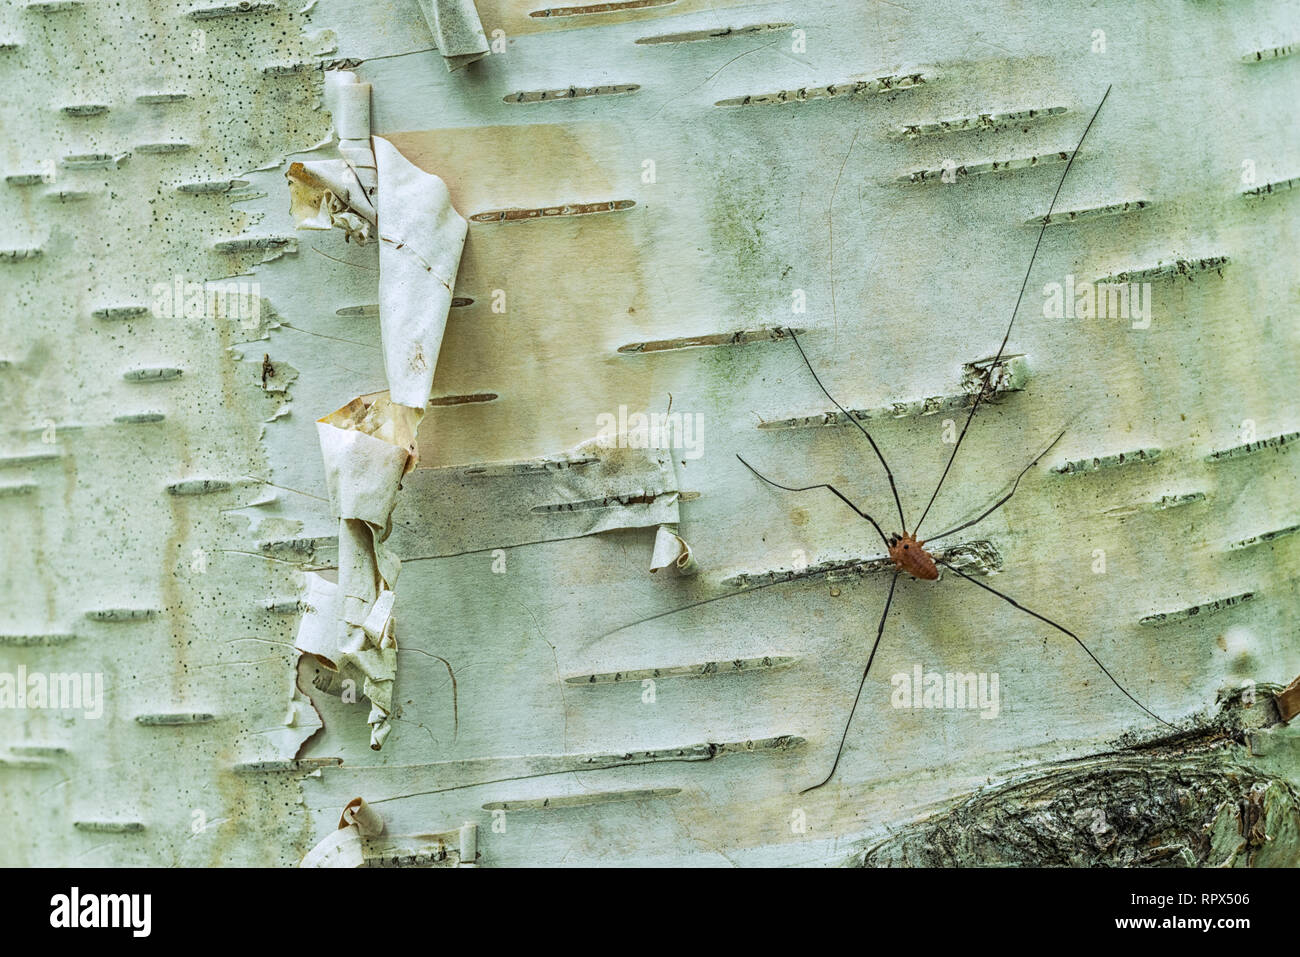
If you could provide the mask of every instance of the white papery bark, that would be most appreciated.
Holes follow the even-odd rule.
[[[9,88],[0,285],[9,295],[0,354],[11,410],[0,470],[0,520],[8,531],[0,669],[105,675],[105,717],[0,709],[0,794],[29,828],[0,850],[5,863],[295,863],[338,826],[340,807],[383,799],[384,831],[361,854],[454,863],[467,820],[480,864],[914,863],[925,849],[958,846],[955,863],[989,863],[1013,845],[948,844],[943,836],[1026,827],[1025,807],[1048,807],[1039,840],[1133,864],[1142,841],[1112,810],[1142,780],[1200,782],[1178,815],[1154,800],[1144,821],[1171,826],[1178,863],[1294,863],[1296,742],[1270,697],[1300,672],[1296,628],[1295,287],[1297,145],[1282,124],[1300,90],[1286,59],[1250,57],[1295,40],[1296,4],[1138,10],[1119,3],[1011,6],[679,3],[598,15],[531,17],[525,4],[479,3],[484,38],[503,30],[505,49],[449,72],[420,4],[321,0],[308,15],[159,20],[159,42],[187,53],[185,81],[139,56],[136,24],[111,8],[3,14]],[[440,177],[469,226],[419,439],[421,463],[398,495],[390,543],[403,564],[392,614],[400,656],[393,725],[379,758],[371,751],[367,701],[345,701],[327,671],[290,676],[307,572],[332,576],[341,560],[314,420],[351,399],[387,389],[375,243],[357,247],[341,230],[295,231],[283,179],[289,163],[336,159],[318,66],[339,59],[373,88],[372,128],[418,171]],[[893,532],[899,524],[883,469],[851,425],[811,425],[833,411],[782,328],[793,326],[825,386],[864,420],[890,461],[911,528],[941,473],[969,386],[1000,342],[1061,166],[1108,83],[1115,87],[1063,189],[1038,257],[1007,351],[1017,358],[1006,394],[980,411],[921,537],[978,514],[1063,427],[1067,434],[1000,512],[954,539],[983,580],[1074,630],[1142,702],[1182,727],[1241,729],[1210,750],[1095,757],[1161,733],[1069,639],[950,574],[938,584],[903,581],[834,782],[800,797],[829,770],[888,588],[874,531],[826,491],[787,493],[760,483],[734,456],[790,487],[832,482]],[[571,452],[620,410],[686,422],[659,483],[611,478],[596,522]],[[1151,321],[1047,316],[1048,287],[1151,270]],[[899,684],[916,670],[998,677],[998,713],[895,705]],[[258,287],[188,317],[170,290],[232,277]],[[648,571],[665,525],[689,544],[696,575]],[[93,42],[105,75],[46,66]],[[749,583],[749,593],[623,627]],[[1036,164],[978,175],[980,164],[1034,158]]]

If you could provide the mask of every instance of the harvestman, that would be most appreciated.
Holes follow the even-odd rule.
[[[1108,87],[1065,167],[1044,219],[1007,328],[997,354],[987,368],[966,420],[946,465],[921,517],[909,533],[893,475],[880,449],[865,427],[834,398],[821,382],[793,331],[788,331],[818,386],[827,397],[866,437],[886,473],[899,515],[902,532],[888,537],[877,521],[828,483],[797,488],[782,485],[762,475],[739,455],[740,461],[764,482],[787,491],[829,490],[874,527],[884,543],[895,569],[875,640],[869,656],[832,766],[825,779],[799,793],[815,790],[829,782],[835,774],[852,721],[883,633],[899,575],[906,572],[915,579],[938,580],[940,565],[1072,638],[1122,693],[1148,715],[1170,728],[1174,727],[1149,709],[1129,693],[1075,633],[1046,617],[1025,607],[1009,596],[963,572],[943,558],[932,555],[925,546],[957,532],[974,526],[1010,500],[1024,475],[1048,453],[1064,435],[1064,431],[1017,475],[1009,492],[975,518],[924,540],[919,538],[920,529],[945,481],[975,414],[988,391],[991,377],[1004,353],[1040,247],[1058,197],[1070,168],[1110,92]]]
[[[1004,505],[1014,494],[1021,480],[1063,437],[1064,431],[1019,473],[1008,492],[975,518],[924,540],[919,538],[920,528],[944,483],[977,410],[988,392],[992,374],[1003,356],[1041,244],[1066,176],[1111,91],[1108,87],[1065,167],[1044,219],[1007,328],[997,354],[988,366],[948,461],[919,521],[909,531],[892,473],[878,445],[863,425],[836,400],[821,382],[793,330],[787,330],[819,388],[843,415],[864,435],[885,471],[898,512],[902,530],[901,534],[887,535],[875,518],[858,507],[832,485],[824,483],[801,487],[786,486],[765,477],[739,455],[738,459],[759,479],[783,491],[800,492],[821,489],[828,490],[869,523],[881,537],[895,568],[875,639],[865,667],[830,771],[822,781],[799,792],[806,793],[827,784],[834,776],[869,672],[881,640],[899,575],[906,572],[915,579],[938,580],[940,565],[1072,638],[1122,693],[1148,715],[1167,727],[1176,730],[1173,725],[1158,716],[1129,693],[1075,633],[1046,617],[1025,607],[1009,596],[965,573],[942,557],[931,554],[926,545],[975,525]],[[649,621],[738,594],[733,592],[651,616],[641,621]]]

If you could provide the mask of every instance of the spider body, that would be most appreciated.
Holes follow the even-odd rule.
[[[935,560],[924,548],[924,541],[918,541],[913,534],[893,535],[888,543],[889,557],[900,571],[905,572],[915,579],[937,580],[939,575]]]

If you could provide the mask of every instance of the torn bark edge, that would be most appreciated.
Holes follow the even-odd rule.
[[[1273,700],[1277,708],[1280,719],[1284,722],[1290,722],[1300,711],[1300,676],[1296,677],[1289,685],[1275,696]]]
[[[347,239],[364,246],[372,237],[378,219],[375,201],[378,172],[371,140],[370,84],[360,83],[354,73],[334,69],[325,74],[323,103],[331,111],[340,159],[291,163],[286,173],[290,195],[290,211],[297,229],[329,230],[334,227],[342,228]]]
[[[362,866],[365,861],[362,839],[376,837],[383,833],[385,826],[383,818],[360,797],[355,797],[344,806],[336,829],[324,838],[304,856],[299,866],[303,868],[353,868]]]
[[[425,856],[427,864],[448,859],[447,844],[457,840],[456,867],[476,867],[479,856],[477,823],[466,822],[456,831],[434,835],[388,835],[383,841],[377,840],[386,834],[386,823],[381,815],[361,797],[355,797],[344,806],[337,827],[311,849],[298,865],[302,868],[352,868],[380,865],[399,862],[399,858],[412,857],[411,863],[423,863],[418,859]]]
[[[337,583],[308,572],[304,611],[294,646],[302,653],[311,655],[329,671],[360,684],[360,694],[370,700],[371,749],[379,750],[391,730],[392,696],[396,675],[397,647],[393,632],[394,589],[401,564],[383,544],[391,529],[391,515],[402,480],[415,458],[415,430],[421,412],[390,401],[385,394],[369,399],[359,398],[317,421],[332,511],[339,522],[339,570]]]
[[[474,0],[420,0],[420,5],[439,51],[443,57],[448,71],[455,71],[486,56],[490,50]]]
[[[460,829],[459,836],[460,855],[458,867],[477,867],[478,852],[477,847],[477,824],[470,822],[465,822]]]
[[[668,568],[673,568],[681,576],[695,575],[699,570],[691,549],[687,542],[678,533],[679,525],[662,524],[657,527],[650,568],[652,574]]]
[[[309,169],[302,162],[293,162],[286,173],[290,194],[290,211],[297,229],[328,230],[335,227],[341,228],[348,240],[364,246],[372,237],[374,222],[373,214],[368,217],[358,210],[363,208],[353,195],[361,190],[359,182],[352,189],[348,183],[331,182]]]
[[[301,698],[310,706],[316,717],[316,727],[300,741],[292,756],[292,760],[302,760],[305,756],[309,745],[324,729],[324,719],[311,697],[302,687],[300,683],[301,671],[301,664],[305,655],[299,654],[294,660],[292,665],[294,694],[290,703],[290,710],[286,720],[287,726],[295,726],[298,713],[296,706]]]
[[[380,334],[389,392],[358,398],[317,421],[331,507],[339,523],[339,560],[337,584],[316,576],[307,578],[309,600],[295,645],[347,679],[360,673],[363,693],[370,701],[371,750],[380,750],[391,729],[397,657],[392,614],[400,562],[384,544],[392,529],[391,516],[403,478],[418,462],[417,430],[428,400],[468,225],[453,207],[445,182],[411,164],[387,140],[371,136],[370,87],[348,71],[332,71],[326,75],[325,100],[333,112],[341,159],[291,165],[288,172],[291,209],[300,228],[327,229],[337,225],[364,242],[373,227],[384,226],[380,254]],[[452,0],[432,10],[436,22],[442,16],[454,42],[488,52],[473,0]],[[444,33],[435,30],[444,54],[450,53]],[[384,188],[379,190],[381,158]]]

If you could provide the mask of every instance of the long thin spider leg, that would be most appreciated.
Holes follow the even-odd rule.
[[[860,509],[838,490],[829,484],[820,484],[804,487],[789,487],[776,482],[764,476],[738,454],[737,458],[757,477],[768,484],[785,491],[798,492],[819,489],[828,489],[859,515],[871,523],[881,537],[887,548],[889,547],[889,540],[875,519]]]
[[[780,579],[746,587],[719,595],[689,603],[663,612],[657,613],[617,627],[598,636],[593,640],[599,640],[631,627],[680,613],[689,609],[745,594],[751,593],[780,584],[784,584],[799,579]]]
[[[1064,429],[1052,442],[1049,446],[1045,449],[1018,474],[1009,492],[976,518],[927,539],[927,543],[936,541],[956,532],[974,526],[1006,503],[1015,493],[1020,482],[1028,471],[1036,465],[1060,440],[1065,434]]]
[[[596,636],[593,640],[599,640],[631,627],[648,622],[671,616],[690,609],[772,587],[776,585],[787,584],[812,579],[797,577],[795,578],[782,578],[740,588],[726,593],[695,601],[624,624]]]
[[[881,616],[876,637],[865,668],[849,715],[846,723],[833,765],[825,779],[818,783],[799,792],[801,795],[820,788],[832,779],[836,771],[866,680],[882,637],[887,616],[891,606],[895,588],[901,569],[897,569],[894,573],[885,606]]]
[[[957,574],[987,591],[1003,599],[1016,608],[1042,621],[1072,638],[1088,655],[1124,695],[1148,715],[1172,730],[1179,730],[1176,726],[1158,716],[1127,691],[1114,676],[1091,651],[1077,635],[1055,622],[1023,606],[1009,596],[961,571],[941,558],[935,560]]]
[[[787,330],[804,360],[817,385],[826,396],[859,430],[865,436],[878,457],[886,473],[898,511],[904,536],[907,534],[907,526],[898,492],[895,483],[894,477],[881,451],[864,426],[839,403],[824,386],[805,353],[793,330]]]
[[[1007,329],[996,356],[989,366],[973,402],[969,414],[948,461],[914,533],[919,535],[919,530],[935,500],[950,470],[973,417],[985,395],[993,372],[1005,351],[1019,307],[1024,296],[1033,266],[1059,195],[1069,171],[1111,90],[1109,85],[1106,92],[1084,131],[1075,150],[1068,160],[1050,204],[1032,253]]]

